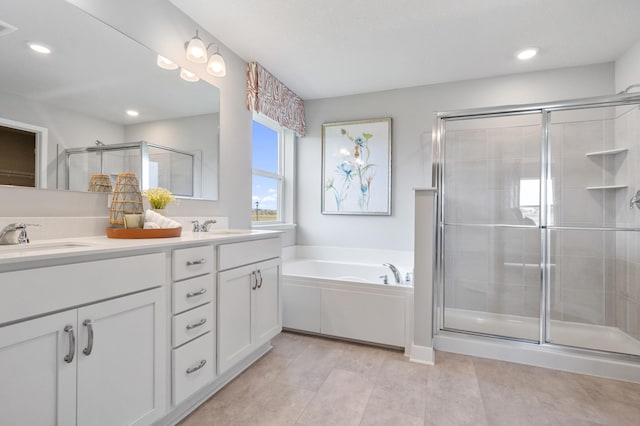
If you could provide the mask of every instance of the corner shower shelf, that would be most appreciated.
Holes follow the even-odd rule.
[[[595,156],[599,156],[616,155],[628,151],[628,148],[615,148],[617,149],[613,149],[601,151],[586,153],[585,155],[588,157]]]
[[[606,185],[604,186],[594,186],[586,187],[587,190],[595,190],[620,189],[626,188],[629,186],[627,185]]]

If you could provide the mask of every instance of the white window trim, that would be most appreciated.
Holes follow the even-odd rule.
[[[252,174],[277,179],[279,180],[278,220],[269,222],[255,222],[252,219],[252,228],[274,228],[281,227],[285,229],[291,228],[295,221],[295,148],[296,136],[294,132],[281,126],[271,119],[261,114],[253,111],[253,120],[278,132],[278,164],[280,175],[257,169],[252,169]]]

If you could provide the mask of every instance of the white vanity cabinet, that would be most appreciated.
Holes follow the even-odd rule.
[[[228,370],[279,333],[282,329],[280,294],[281,243],[279,238],[269,238],[267,239],[219,245],[218,250],[218,329],[217,339],[218,355],[218,373],[221,374]]]
[[[0,328],[0,424],[33,425],[97,425],[150,424],[165,415],[164,395],[165,371],[165,293],[161,287],[165,275],[146,269],[150,266],[163,268],[164,258],[160,253],[125,258],[48,267],[0,274],[0,283],[4,290],[13,286],[13,299],[18,306],[34,295],[33,287],[49,276],[48,286],[55,286],[60,295],[49,302],[60,303],[64,296],[73,301],[71,305],[57,305],[62,312],[11,323]],[[70,294],[83,286],[90,289],[110,300],[94,303],[80,303],[90,292]],[[125,280],[110,287],[106,285],[109,275]],[[122,283],[134,294],[119,293]],[[117,259],[120,271],[114,273],[110,270]],[[19,306],[13,310],[34,311],[27,306]],[[81,274],[84,269],[94,271],[88,275]],[[57,281],[63,275],[66,281]],[[44,312],[31,312],[37,315]]]
[[[213,382],[216,376],[215,351],[215,314],[216,310],[215,297],[215,258],[213,244],[195,247],[175,249],[172,254],[172,299],[172,403],[177,405],[205,386]]]

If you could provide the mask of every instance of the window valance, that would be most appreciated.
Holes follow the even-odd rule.
[[[263,114],[275,121],[284,127],[294,131],[300,136],[305,136],[304,101],[257,62],[252,62],[248,64],[247,75],[247,108]]]

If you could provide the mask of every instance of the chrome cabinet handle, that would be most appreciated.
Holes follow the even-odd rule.
[[[87,345],[83,350],[83,354],[87,355],[87,356],[91,354],[93,346],[94,334],[91,319],[87,319],[83,321],[83,326],[87,327],[88,333],[88,340]]]
[[[256,290],[257,286],[257,282],[258,282],[256,271],[252,271],[251,274],[251,278],[253,282],[252,286],[252,290]]]
[[[68,354],[64,357],[64,361],[70,364],[73,360],[75,355],[75,337],[73,327],[72,325],[67,325],[64,329],[65,332],[68,333],[69,339],[69,349]]]
[[[199,322],[192,324],[187,325],[186,328],[187,330],[191,330],[195,328],[199,327],[205,324],[207,320],[205,319],[207,318],[202,318]]]
[[[202,288],[198,291],[192,292],[187,293],[185,297],[190,298],[204,294],[208,291],[207,290],[206,288]]]
[[[201,259],[191,261],[187,261],[186,264],[188,266],[192,266],[205,264],[206,263],[206,259],[205,258],[201,258]]]
[[[257,285],[258,288],[260,288],[262,287],[263,279],[261,272],[262,271],[258,269],[257,272],[257,276],[259,276],[259,283]]]
[[[191,374],[197,371],[202,368],[206,364],[206,360],[202,359],[200,362],[197,366],[188,368],[186,371],[187,374]]]

